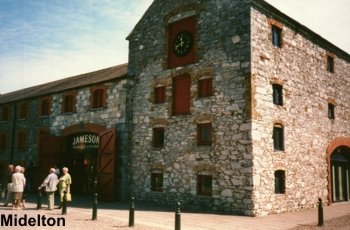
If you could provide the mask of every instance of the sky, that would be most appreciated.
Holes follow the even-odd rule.
[[[68,77],[90,72],[128,62],[128,42],[126,38],[151,4],[153,0],[0,0],[0,94],[6,93]],[[348,53],[350,53],[350,0],[265,0],[269,3]]]

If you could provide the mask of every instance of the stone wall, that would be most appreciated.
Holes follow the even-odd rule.
[[[241,1],[163,1],[155,1],[130,35],[129,71],[135,78],[133,109],[132,160],[131,170],[132,174],[132,189],[138,199],[151,200],[171,204],[178,200],[182,202],[185,208],[250,214],[253,207],[251,200],[252,182],[252,153],[250,135],[250,100],[248,88],[250,84],[249,13],[248,6]],[[174,68],[167,68],[166,62],[167,58],[166,46],[167,38],[167,20],[171,17],[180,17],[189,11],[196,12],[198,21],[197,28],[198,61],[190,65]],[[182,74],[191,74],[191,101],[190,114],[173,116],[171,112],[172,104],[172,78]],[[197,122],[208,121],[212,123],[213,131],[213,146],[197,146]],[[212,176],[213,196],[198,196],[197,191],[197,178],[198,174],[207,174]],[[197,80],[202,77],[213,77],[214,96],[199,99]],[[165,127],[165,143],[162,149],[152,147],[152,128],[158,126]],[[163,171],[163,192],[151,192],[151,171]],[[153,89],[158,84],[166,85],[166,103],[160,104],[153,104]]]
[[[251,9],[252,78],[253,105],[252,112],[252,132],[254,163],[253,179],[254,183],[253,199],[255,204],[255,215],[262,215],[273,213],[298,210],[304,208],[315,207],[319,197],[326,201],[328,193],[326,150],[329,143],[337,137],[350,135],[350,96],[349,92],[350,84],[349,74],[350,70],[350,64],[335,54],[335,73],[327,72],[327,54],[334,55],[330,51],[317,45],[286,25],[273,19],[271,15],[261,13],[255,9]],[[276,122],[284,125],[285,151],[273,151],[273,126]],[[286,194],[274,194],[274,170],[285,170],[286,176]],[[271,38],[271,26],[274,23],[282,27],[282,48],[277,48],[272,45]],[[273,105],[272,100],[272,83],[277,83],[283,85],[283,106]],[[335,120],[329,119],[327,114],[329,100],[335,103]]]
[[[129,80],[125,79],[120,81],[113,81],[102,84],[107,86],[107,108],[90,109],[90,87],[81,88],[76,90],[76,102],[77,100],[76,108],[77,112],[72,113],[62,114],[61,109],[63,102],[62,94],[57,94],[53,95],[53,102],[51,120],[51,132],[59,136],[61,131],[70,126],[82,123],[87,123],[103,125],[107,128],[110,128],[119,123],[127,123],[127,117],[126,112],[127,105],[126,99],[128,91],[127,86]]]

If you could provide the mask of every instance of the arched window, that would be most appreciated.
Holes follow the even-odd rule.
[[[284,151],[284,127],[280,124],[274,124],[273,131],[273,138],[274,150],[277,151]]]
[[[107,107],[107,101],[106,103],[107,97],[107,87],[105,86],[100,86],[92,88],[91,87],[90,93],[91,91],[90,102],[91,109],[96,109],[103,108]]]
[[[272,84],[273,90],[273,102],[276,106],[277,105],[283,106],[283,86],[278,84]]]
[[[47,97],[42,99],[41,98],[40,109],[40,116],[49,116],[51,112],[51,99]]]
[[[275,194],[285,194],[285,171],[283,170],[279,170],[275,171],[274,175],[275,179]]]

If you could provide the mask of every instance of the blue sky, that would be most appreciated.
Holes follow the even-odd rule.
[[[5,93],[48,82],[124,63],[128,61],[128,43],[125,39],[152,2],[152,0],[0,0],[0,93]],[[326,0],[266,0],[271,4],[344,50],[350,53],[349,27],[350,23],[350,0],[336,0],[332,1]]]

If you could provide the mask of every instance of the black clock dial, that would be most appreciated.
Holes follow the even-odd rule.
[[[173,40],[172,48],[175,55],[179,57],[183,57],[190,53],[191,50],[193,45],[193,39],[192,34],[188,31],[182,31],[178,33],[177,33]]]

